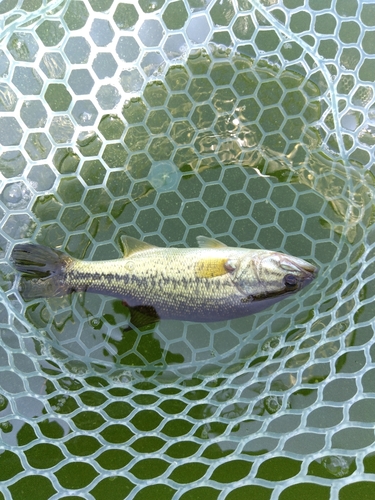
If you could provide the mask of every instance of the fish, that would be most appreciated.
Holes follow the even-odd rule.
[[[197,237],[198,247],[192,248],[158,247],[126,235],[121,237],[124,257],[116,259],[97,261],[78,260],[59,250],[32,243],[20,243],[14,247],[11,257],[12,264],[23,276],[20,282],[20,293],[25,300],[64,296],[76,292],[98,293],[119,298],[133,311],[138,311],[157,319],[173,319],[197,322],[207,322],[228,320],[256,313],[297,292],[312,282],[319,269],[305,260],[275,251],[228,246],[216,239],[203,236]]]

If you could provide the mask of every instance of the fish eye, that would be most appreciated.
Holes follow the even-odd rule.
[[[284,278],[284,283],[286,287],[286,289],[291,291],[296,289],[298,285],[298,281],[297,277],[292,274],[287,274]]]

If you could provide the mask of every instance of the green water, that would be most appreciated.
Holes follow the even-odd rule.
[[[0,498],[23,499],[77,498],[194,499],[372,499],[374,495],[373,300],[374,293],[372,123],[372,34],[374,7],[351,0],[262,2],[162,2],[117,3],[69,1],[61,12],[37,11],[37,2],[23,2],[24,14],[9,16],[0,55],[1,84],[0,119],[1,227],[0,231],[1,267],[0,424],[3,448],[0,454]],[[120,254],[120,238],[124,233],[161,246],[195,246],[197,235],[215,236],[228,245],[280,250],[309,260],[320,267],[318,280],[301,293],[255,316],[210,324],[167,321],[139,330],[129,324],[129,311],[120,301],[88,293],[25,303],[20,299],[8,257],[13,243],[25,239],[65,250],[74,257],[91,260],[117,258]],[[15,6],[3,6],[6,17]],[[23,26],[36,21],[35,30]]]

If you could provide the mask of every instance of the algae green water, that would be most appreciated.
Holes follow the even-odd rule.
[[[370,498],[374,491],[373,304],[374,287],[373,130],[373,80],[371,42],[375,11],[371,4],[346,0],[335,2],[214,2],[194,1],[121,3],[74,1],[5,6],[0,58],[1,289],[0,414],[2,449],[0,456],[0,498],[22,499],[26,490],[39,499],[63,498],[68,492],[78,498],[193,499],[291,499],[302,497],[322,499]],[[142,330],[129,327],[129,311],[117,300],[89,293],[24,303],[17,289],[18,279],[8,261],[13,246],[24,239],[63,249],[75,257],[96,260],[119,257],[121,236],[126,234],[160,246],[194,246],[198,235],[218,237],[228,245],[278,250],[307,259],[320,267],[319,279],[300,294],[254,316],[209,325],[167,320]]]

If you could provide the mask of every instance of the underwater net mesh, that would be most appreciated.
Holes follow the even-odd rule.
[[[375,272],[373,189],[375,129],[375,4],[359,0],[199,0],[79,1],[14,0],[1,5],[0,86],[0,245],[1,249],[0,362],[0,499],[150,499],[336,499],[371,498],[375,490],[375,387],[374,314]],[[129,325],[129,312],[119,300],[92,294],[23,302],[9,257],[15,243],[25,240],[61,248],[76,257],[94,260],[120,256],[119,238],[127,234],[161,246],[195,246],[197,235],[215,236],[230,245],[279,250],[310,260],[320,267],[319,277],[304,291],[259,314],[231,321],[206,324],[166,320],[139,331]]]

